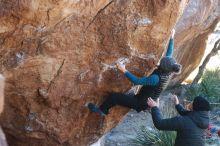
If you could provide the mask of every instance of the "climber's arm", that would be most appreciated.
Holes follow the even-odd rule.
[[[168,57],[172,57],[173,56],[174,44],[174,40],[175,30],[172,30],[172,34],[170,38],[167,50],[166,55]]]
[[[147,77],[138,77],[133,74],[130,72],[126,70],[124,73],[127,78],[133,83],[136,85],[150,85],[154,86],[158,84],[159,82],[159,76],[155,74],[151,75]]]
[[[147,77],[140,77],[142,78],[137,77],[133,74],[126,70],[125,65],[123,64],[118,63],[117,66],[118,69],[123,72],[128,79],[136,85],[153,85],[153,86],[158,84],[159,82],[159,76],[155,74],[151,75]]]

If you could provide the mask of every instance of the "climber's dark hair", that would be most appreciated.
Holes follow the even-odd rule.
[[[177,63],[175,59],[171,57],[163,57],[160,61],[160,63],[159,68],[166,72],[175,73],[177,74],[180,73],[181,69],[181,65]]]

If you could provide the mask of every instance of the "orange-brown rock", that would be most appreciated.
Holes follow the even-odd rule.
[[[156,65],[166,49],[170,34],[170,30],[174,27],[183,10],[189,0],[138,0],[134,1],[130,0],[77,0],[73,1],[63,0],[0,0],[0,69],[5,75],[7,80],[6,87],[6,103],[5,110],[1,118],[1,123],[7,135],[9,144],[15,146],[82,146],[90,144],[99,138],[99,136],[106,132],[118,123],[118,122],[127,111],[125,108],[114,108],[104,121],[104,125],[100,128],[99,117],[90,113],[85,106],[88,101],[92,101],[99,104],[104,100],[103,95],[108,91],[125,91],[131,87],[129,83],[122,74],[115,69],[115,62],[119,59],[125,59],[129,70],[138,75],[142,75],[150,73]],[[190,55],[191,49],[195,41],[198,45],[203,39],[202,35],[206,36],[205,30],[209,30],[210,26],[214,25],[215,20],[211,20],[208,24],[204,25],[209,16],[213,14],[212,9],[216,8],[217,0],[202,0],[210,5],[202,5],[206,11],[197,14],[204,13],[203,21],[198,22],[200,30],[195,29],[197,25],[190,24],[191,19],[194,20],[193,16],[190,20],[182,18],[180,20],[188,23],[184,25],[179,22],[177,30],[182,33],[177,35],[177,48],[175,51],[175,55],[180,62],[183,63],[183,76],[176,78],[176,82],[183,80],[186,75],[191,71],[198,62],[192,58],[193,67],[185,67],[190,64],[183,58]],[[188,34],[191,27],[194,28],[195,34]],[[196,45],[193,50],[197,53]]]

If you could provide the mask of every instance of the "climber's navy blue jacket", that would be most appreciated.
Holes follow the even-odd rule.
[[[204,146],[205,144],[204,140],[205,138],[205,131],[208,127],[209,121],[208,111],[188,111],[184,109],[181,105],[176,105],[176,109],[181,116],[177,116],[172,118],[166,119],[162,119],[161,116],[159,109],[157,107],[153,107],[151,110],[153,122],[156,128],[160,130],[175,131],[177,132],[177,134],[175,142],[175,146]]]
[[[136,85],[149,85],[147,86],[151,85],[154,86],[158,85],[159,81],[159,76],[156,74],[151,74],[150,76],[146,77],[140,77],[142,78],[137,77],[128,71],[127,72],[126,70],[125,75],[130,81]],[[170,37],[168,48],[166,54],[167,57],[172,57],[173,53],[174,44],[174,40],[171,38]]]

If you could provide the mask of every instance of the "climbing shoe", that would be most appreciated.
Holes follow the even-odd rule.
[[[92,103],[88,103],[88,105],[87,106],[90,111],[96,113],[100,114],[101,116],[105,116],[105,115],[96,105]]]

